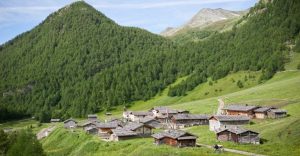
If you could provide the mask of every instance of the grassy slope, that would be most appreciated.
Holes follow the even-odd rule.
[[[285,69],[288,70],[296,70],[298,65],[299,63],[300,65],[300,53],[292,52],[291,51],[290,58],[290,62],[289,62],[285,65]]]
[[[183,103],[192,101],[205,99],[222,95],[238,91],[244,90],[251,87],[256,86],[258,83],[258,79],[261,73],[259,72],[238,72],[233,74],[232,74],[215,82],[214,81],[212,86],[211,84],[210,86],[208,82],[202,84],[197,87],[192,91],[189,92],[187,96],[181,97],[170,97],[167,95],[168,91],[168,88],[163,91],[163,92],[151,99],[147,101],[140,101],[134,102],[130,108],[128,109],[133,110],[148,110],[152,107],[154,106],[167,105],[171,105]],[[118,115],[122,112],[123,107],[120,107],[113,111],[113,114]],[[240,88],[235,84],[238,80],[242,81],[244,85],[244,88]],[[173,84],[172,85],[178,84],[179,83],[187,77],[185,77],[178,80]],[[103,117],[103,113],[99,113],[100,116]],[[249,74],[250,75],[255,78],[249,78]],[[245,81],[245,77],[247,77],[248,81]],[[206,95],[207,91],[209,94]]]
[[[126,155],[138,156],[142,155],[144,156],[148,156],[171,155],[178,156],[191,155],[214,155],[213,151],[209,149],[203,148],[174,148],[167,146],[157,146],[153,144],[153,139],[149,138],[140,138],[131,140],[116,142],[108,142],[102,141],[96,136],[89,135],[78,129],[74,132],[70,132],[66,130],[61,126],[53,132],[50,136],[42,141],[43,146],[46,151],[48,155],[53,156],[60,155],[87,155],[112,156],[116,155],[121,156],[128,156]],[[227,153],[222,154],[225,155],[232,155]]]
[[[211,114],[217,109],[217,97],[227,97],[226,103],[239,102],[261,105],[275,105],[288,110],[290,116],[279,120],[254,120],[255,124],[247,126],[251,129],[260,132],[262,138],[267,140],[266,144],[258,145],[239,145],[228,142],[221,142],[225,147],[270,155],[295,155],[300,152],[299,148],[300,144],[300,116],[298,112],[300,112],[300,72],[294,71],[292,72],[283,72],[276,74],[274,78],[263,84],[257,84],[257,79],[261,73],[255,73],[241,72],[229,75],[211,86],[207,83],[199,85],[196,89],[192,91],[185,97],[167,97],[167,89],[152,99],[145,102],[141,101],[134,103],[130,109],[135,110],[146,110],[156,105],[168,105],[171,107],[181,109],[187,109],[194,113],[206,113]],[[211,150],[203,148],[189,148],[179,149],[166,146],[161,146],[157,147],[152,144],[153,139],[138,139],[125,141],[114,143],[109,143],[101,141],[97,137],[88,135],[79,130],[73,133],[67,131],[60,127],[56,130],[47,138],[42,141],[44,148],[49,155],[138,155],[210,155],[215,154]],[[212,145],[218,143],[213,132],[208,131],[208,126],[201,126],[199,127],[193,127],[186,129],[200,136],[198,142]],[[29,124],[36,124],[30,121],[10,124],[9,122],[0,126],[5,127],[9,126],[16,127],[25,126]],[[236,86],[232,79],[236,80],[242,80],[245,87],[241,89]],[[252,80],[248,79],[245,83],[245,76],[250,74],[256,77]],[[121,110],[119,107],[113,114],[120,116]],[[221,87],[222,92],[214,92]],[[206,96],[204,92],[212,92]],[[175,83],[179,83],[184,77]]]

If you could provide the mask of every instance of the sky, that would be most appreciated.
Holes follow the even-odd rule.
[[[254,6],[257,0],[84,0],[89,4],[119,24],[125,26],[132,26],[139,27],[158,34],[168,27],[177,27],[185,23],[195,15],[199,11],[203,8],[220,8],[237,11],[244,10]],[[30,30],[43,21],[48,15],[65,6],[76,1],[72,0],[0,0],[0,44],[2,44],[22,33]]]

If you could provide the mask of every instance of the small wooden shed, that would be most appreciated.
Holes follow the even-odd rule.
[[[98,118],[96,114],[89,114],[88,117],[88,121],[98,121]]]
[[[209,118],[209,127],[210,131],[215,131],[221,128],[225,128],[231,126],[237,126],[247,124],[249,123],[250,119],[248,116],[240,115],[215,115]]]
[[[77,123],[77,121],[71,118],[69,119],[64,121],[64,127],[70,129],[78,127],[77,126],[78,121]]]
[[[217,139],[221,141],[230,141],[238,143],[246,143],[259,144],[260,142],[259,133],[249,130],[236,126],[237,127],[223,128],[222,128],[217,131],[216,132]]]
[[[178,128],[181,127],[193,126],[202,125],[208,125],[208,118],[211,116],[200,114],[175,114],[171,119],[173,125]]]
[[[247,116],[251,118],[255,117],[254,116],[254,110],[258,108],[258,106],[242,105],[230,105],[225,108],[223,108],[223,114],[226,115],[242,115]]]
[[[128,123],[122,128],[127,129],[133,131],[136,133],[138,134],[136,135],[145,136],[150,136],[152,133],[152,129],[155,127],[152,127],[152,126],[141,123],[134,122],[130,122]]]
[[[196,146],[196,140],[198,137],[190,133],[181,130],[177,130],[171,129],[173,130],[167,130],[163,132],[154,134],[151,136],[154,138],[154,142],[156,145],[165,144],[178,147],[192,147]]]
[[[101,138],[108,139],[113,132],[112,131],[112,130],[117,128],[118,126],[118,124],[114,122],[110,122],[106,123],[99,123],[96,125],[98,129],[98,133]]]
[[[287,115],[287,111],[286,110],[278,109],[270,109],[267,113],[269,118],[273,118],[273,119],[286,117]]]
[[[262,107],[254,110],[255,114],[255,118],[259,119],[263,119],[268,118],[268,114],[266,113],[272,108],[270,107]]]
[[[109,139],[111,141],[117,141],[131,139],[136,138],[138,136],[136,132],[123,128],[115,128],[117,129],[113,129]]]

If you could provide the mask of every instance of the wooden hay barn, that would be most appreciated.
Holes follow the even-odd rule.
[[[145,136],[149,136],[153,133],[152,132],[153,127],[152,126],[143,124],[143,123],[130,122],[128,123],[122,128],[127,129],[133,131],[138,135]]]
[[[279,109],[270,109],[267,113],[268,117],[271,118],[275,119],[278,118],[282,118],[287,116],[287,111]]]
[[[210,131],[215,131],[221,128],[224,128],[232,126],[236,126],[248,124],[250,120],[250,118],[246,116],[242,115],[216,115],[209,118],[209,127]]]
[[[78,127],[77,126],[78,121],[77,123],[77,121],[71,118],[69,119],[64,121],[64,127],[69,129],[74,128]]]
[[[133,131],[127,129],[121,128],[116,128],[118,129],[113,129],[109,139],[111,141],[118,141],[123,140],[132,139],[137,137],[137,133]]]
[[[223,114],[226,115],[242,115],[247,116],[251,118],[255,117],[254,116],[254,110],[258,108],[257,106],[243,105],[230,105],[225,108],[223,108]]]
[[[211,116],[199,114],[175,114],[171,119],[172,123],[174,126],[174,127],[178,128],[182,126],[183,127],[189,126],[204,125],[208,125],[208,118]]]
[[[237,126],[235,127],[227,128],[223,128],[219,129],[216,133],[217,137],[218,140],[223,141],[230,141],[238,143],[246,143],[259,144],[260,142],[259,133],[249,130]]]
[[[154,138],[154,142],[156,145],[165,144],[178,147],[192,147],[196,146],[196,142],[197,136],[194,135],[190,133],[184,131],[178,130],[166,130],[166,131],[159,133],[153,134],[152,137]]]

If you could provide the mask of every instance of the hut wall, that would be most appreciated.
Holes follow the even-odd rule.
[[[188,139],[186,140],[178,140],[178,143],[179,147],[194,147],[196,144],[196,139]]]
[[[171,138],[165,137],[163,140],[164,143],[172,146],[177,146],[177,140]]]

